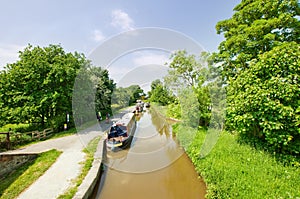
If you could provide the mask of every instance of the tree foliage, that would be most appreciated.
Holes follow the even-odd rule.
[[[165,105],[167,105],[173,102],[174,100],[173,93],[169,90],[168,90],[166,86],[164,86],[162,82],[158,79],[156,80],[154,80],[151,84],[151,91],[148,92],[149,98],[151,102],[156,102],[164,106]]]
[[[128,94],[128,90],[125,88],[121,87],[117,87],[113,92],[112,99],[112,105],[118,109],[128,107],[129,105],[130,99],[130,95]]]
[[[300,80],[300,46],[294,42],[287,42],[262,55],[250,64],[249,68],[242,71],[235,81],[231,81],[231,85],[228,89],[228,125],[240,132],[244,136],[258,138],[264,141],[275,150],[283,153],[300,154]]]
[[[111,112],[112,94],[116,86],[112,79],[109,78],[109,74],[107,70],[100,67],[94,67],[90,68],[91,75],[91,79],[93,80],[93,85],[96,85],[95,108],[97,113],[100,112],[104,115],[108,112]]]
[[[181,105],[182,111],[188,114],[188,116],[182,113],[182,117],[185,117],[194,122],[193,126],[195,125],[208,126],[211,114],[210,108],[211,104],[209,90],[209,84],[204,84],[208,79],[208,75],[209,67],[208,69],[210,55],[208,53],[204,52],[198,56],[193,55],[186,52],[187,51],[181,50],[183,51],[178,51],[171,55],[171,61],[168,66],[172,69],[168,71],[168,75],[164,78],[166,83],[167,87],[171,88],[176,93],[179,98],[179,102]],[[193,113],[187,111],[189,106],[193,108]],[[197,122],[195,122],[195,118],[199,118]],[[195,102],[195,96],[197,100]],[[186,102],[186,105],[182,104]],[[191,92],[187,91],[190,90]]]
[[[287,41],[294,41],[299,43],[300,39],[300,23],[299,18],[300,12],[300,8],[297,0],[271,0],[267,1],[261,0],[242,0],[234,9],[235,12],[231,18],[217,23],[216,27],[218,34],[224,34],[225,39],[219,46],[219,52],[217,58],[218,61],[224,63],[222,64],[223,70],[223,74],[225,78],[233,77],[241,71],[249,66],[249,62],[263,53],[269,51]]]
[[[131,105],[135,103],[136,103],[137,100],[141,99],[141,97],[145,95],[143,89],[140,89],[142,88],[138,85],[132,85],[126,88],[127,92],[130,97],[129,105]]]
[[[86,61],[85,57],[81,54],[77,53],[66,53],[60,45],[51,45],[44,48],[28,45],[19,55],[19,60],[15,63],[9,64],[6,66],[6,70],[2,71],[0,81],[0,98],[1,104],[0,108],[2,113],[4,113],[2,120],[11,123],[40,123],[43,125],[48,121],[60,115],[66,115],[66,112],[71,111],[71,100],[74,81],[78,70]]]
[[[167,64],[171,70],[168,71],[168,75],[163,79],[168,87],[178,89],[176,88],[188,87],[193,88],[197,87],[202,84],[206,80],[207,76],[207,61],[210,55],[208,53],[204,52],[199,56],[196,57],[194,54],[188,54],[188,52],[184,50],[180,50],[175,52],[170,56],[171,62]]]
[[[132,85],[130,86],[125,88],[121,87],[117,87],[113,92],[112,98],[112,102],[113,108],[118,109],[127,107],[134,104],[138,99],[142,99],[140,98],[145,95],[143,90],[141,89],[139,85]]]
[[[19,55],[19,61],[7,65],[5,70],[0,73],[0,108],[1,114],[0,119],[0,123],[25,123],[41,125],[43,128],[46,125],[61,129],[66,121],[66,114],[68,113],[70,117],[69,122],[73,123],[73,119],[79,120],[79,124],[95,119],[95,113],[99,111],[110,110],[111,100],[111,94],[115,85],[111,79],[109,79],[108,71],[98,67],[92,66],[83,54],[76,53],[68,53],[59,45],[50,45],[44,48],[37,46],[28,45]],[[74,119],[74,111],[77,117]]]
[[[224,35],[225,39],[219,46],[219,51],[214,58],[219,64],[223,74],[223,78],[226,82],[227,86],[227,127],[240,133],[241,137],[247,141],[258,140],[263,142],[268,148],[282,153],[299,154],[299,118],[299,88],[298,84],[299,70],[299,53],[300,31],[300,8],[297,0],[272,0],[268,1],[260,0],[243,0],[234,9],[235,12],[231,18],[226,20],[220,21],[216,26],[217,32]]]

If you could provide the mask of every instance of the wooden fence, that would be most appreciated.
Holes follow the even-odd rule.
[[[0,149],[2,148],[6,148],[7,150],[11,149],[11,146],[15,144],[19,144],[23,142],[24,140],[28,140],[29,139],[30,141],[37,140],[41,140],[49,138],[53,133],[54,132],[52,128],[48,128],[41,131],[34,131],[23,133],[5,132],[0,132]],[[1,135],[5,135],[6,136],[1,136]]]

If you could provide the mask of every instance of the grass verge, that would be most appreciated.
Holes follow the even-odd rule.
[[[269,154],[265,152],[257,150],[245,144],[239,144],[235,135],[225,132],[221,133],[217,143],[211,152],[206,157],[202,158],[199,157],[199,153],[205,136],[205,131],[198,131],[188,146],[185,141],[185,136],[181,135],[177,138],[185,143],[187,153],[194,164],[198,173],[203,177],[208,187],[207,193],[207,198],[241,198],[245,199],[266,198],[280,198],[285,199],[289,198],[300,199],[300,171],[298,167],[286,166],[279,162]],[[186,137],[190,138],[190,134]]]
[[[79,187],[83,181],[85,177],[88,173],[91,167],[94,160],[94,155],[96,151],[98,144],[101,138],[100,136],[95,138],[91,141],[90,141],[88,145],[83,151],[86,154],[86,158],[84,162],[82,162],[83,167],[82,168],[81,172],[77,178],[73,180],[73,186],[68,189],[65,193],[60,195],[58,198],[59,199],[71,199],[76,193]]]
[[[27,163],[22,166],[14,172],[8,175],[5,179],[1,181],[0,186],[0,199],[10,199],[15,198],[22,192],[27,188],[49,169],[50,167],[57,159],[62,152],[53,149],[49,151],[39,154],[37,158],[33,161]]]

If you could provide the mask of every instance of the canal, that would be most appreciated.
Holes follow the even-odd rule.
[[[205,193],[206,187],[204,183],[198,176],[190,160],[187,156],[184,151],[179,145],[172,133],[171,123],[153,109],[149,109],[142,113],[137,119],[137,126],[134,138],[131,147],[127,150],[116,152],[108,152],[104,160],[104,170],[101,179],[96,188],[93,198],[100,199],[122,198],[123,199],[155,199],[198,199],[205,198]]]

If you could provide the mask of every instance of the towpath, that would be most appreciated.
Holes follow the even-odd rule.
[[[96,137],[96,136],[103,135],[103,131],[107,129],[111,124],[113,120],[111,120],[108,124],[103,121],[99,124],[97,124],[84,130],[82,130],[78,133],[73,135],[60,138],[47,140],[31,145],[25,147],[20,149],[5,152],[5,154],[15,154],[38,153],[44,152],[52,149],[56,149],[63,152],[52,166],[36,181],[28,188],[18,196],[18,199],[54,199],[65,192],[68,188],[72,186],[72,182],[79,174],[81,172],[82,166],[81,162],[85,161],[85,155],[82,151],[89,141]],[[117,114],[113,119],[116,120],[129,111],[130,109]]]

